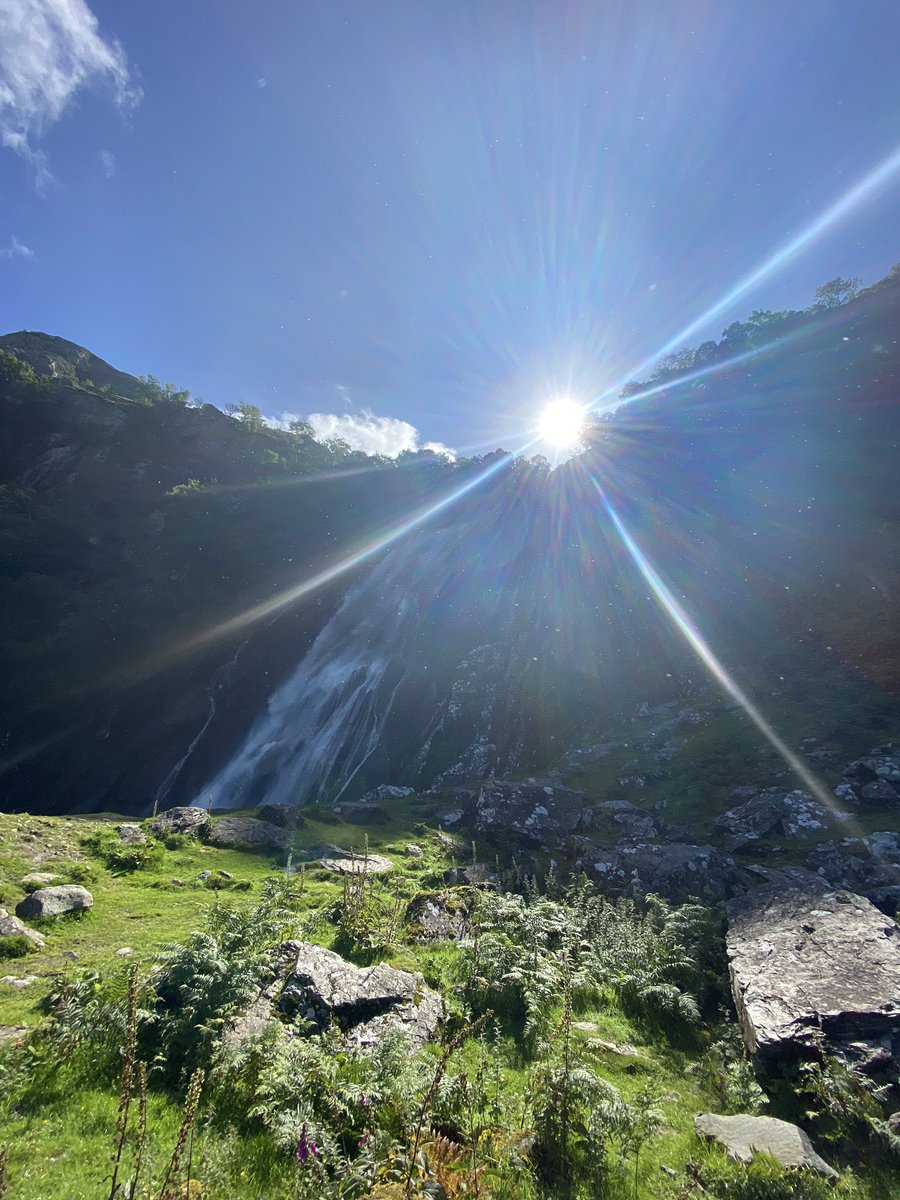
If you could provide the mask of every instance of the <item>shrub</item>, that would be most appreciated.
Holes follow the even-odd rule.
[[[19,934],[0,937],[0,959],[11,959],[20,958],[36,951],[37,947],[27,936]]]
[[[94,833],[84,842],[88,849],[102,859],[109,870],[127,872],[159,865],[163,856],[163,847],[156,839],[149,839],[144,843],[124,843],[114,829],[100,829]]]

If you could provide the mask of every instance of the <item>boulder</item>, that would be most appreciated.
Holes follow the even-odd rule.
[[[400,1030],[413,1048],[421,1046],[434,1034],[443,1017],[443,1003],[439,995],[426,986],[419,975],[393,968],[384,963],[368,968],[358,968],[333,952],[308,943],[298,943],[295,961],[279,997],[278,1008],[290,1019],[310,1022],[322,1031],[334,1023],[344,1032],[348,1044],[358,1049],[376,1045],[390,1032]]]
[[[578,830],[581,826],[587,798],[583,793],[564,787],[545,785],[532,781],[522,783],[490,780],[481,787],[476,802],[476,827],[480,832],[507,831],[521,835],[541,844]]]
[[[600,840],[618,841],[622,839],[639,840],[646,840],[660,836],[662,832],[662,826],[658,821],[634,804],[625,800],[612,800],[599,803],[592,809],[586,809],[583,816],[582,827],[590,830]]]
[[[77,884],[62,885],[40,888],[19,902],[16,907],[16,914],[23,919],[34,919],[51,917],[73,912],[88,910],[93,906],[93,897],[87,889]]]
[[[853,893],[831,891],[811,875],[808,881],[785,885],[781,882],[765,884],[729,902],[726,946],[733,994],[745,1041],[751,1053],[770,1059],[806,1053],[825,1047],[829,1052],[851,1060],[860,1058],[866,1046],[895,1055],[900,1048],[900,928],[864,898]]]
[[[45,945],[45,938],[38,932],[31,929],[16,917],[5,914],[0,919],[0,937],[14,937],[19,936],[27,938],[38,950]]]
[[[188,807],[174,807],[154,817],[149,823],[149,829],[155,834],[161,837],[172,834],[183,834],[187,835],[204,833],[209,826],[210,818],[207,810],[194,806]]]
[[[33,975],[19,976],[8,975],[0,978],[0,984],[6,985],[14,988],[20,990],[30,986],[38,981],[38,976]]]
[[[229,847],[248,847],[285,850],[290,846],[292,839],[291,831],[256,818],[238,817],[220,817],[212,823],[207,837],[211,844]]]
[[[844,802],[857,807],[892,807],[900,802],[900,754],[892,744],[873,748],[868,755],[850,763],[844,773],[844,780],[835,790],[837,796]]]
[[[743,1114],[727,1115],[700,1113],[695,1118],[695,1132],[700,1136],[719,1142],[727,1151],[730,1157],[744,1163],[749,1163],[756,1152],[773,1156],[783,1167],[809,1169],[829,1178],[837,1178],[837,1172],[819,1156],[806,1133],[796,1125],[776,1118]]]
[[[413,935],[416,941],[423,942],[460,940],[468,931],[470,902],[466,893],[449,890],[441,892],[421,892],[411,900],[406,911],[406,923],[413,928]]]
[[[415,859],[420,859],[424,857],[424,851],[418,844],[412,843],[407,843],[404,847],[404,853],[409,857]]]
[[[123,824],[117,827],[117,833],[121,842],[130,845],[138,845],[145,844],[147,840],[147,834],[141,826],[134,824]]]
[[[745,799],[748,789],[742,787],[731,794],[731,800],[740,796],[742,802],[719,816],[714,823],[713,831],[729,851],[737,850],[769,835],[795,836],[827,828],[834,823],[837,816],[801,788],[788,792],[778,788],[770,788]]]

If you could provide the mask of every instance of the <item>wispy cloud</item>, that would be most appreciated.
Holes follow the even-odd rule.
[[[341,438],[354,450],[394,457],[405,451],[417,451],[422,448],[453,459],[457,456],[454,451],[438,442],[429,442],[420,447],[420,433],[412,424],[397,418],[379,416],[365,408],[353,413],[313,413],[301,418],[296,414],[285,412],[278,418],[270,418],[269,423],[275,427],[287,429],[293,420],[303,419],[312,427],[316,440],[324,442],[331,438]]]
[[[116,160],[114,154],[108,150],[101,150],[99,153],[100,162],[107,179],[111,178],[116,173],[117,167]]]
[[[84,0],[0,0],[0,142],[31,164],[39,188],[53,181],[46,157],[36,146],[45,133],[61,118],[75,96],[83,88],[98,85],[107,86],[117,107],[128,110],[138,103],[142,94],[136,85],[125,54],[117,41],[100,36],[96,17]]]
[[[34,251],[28,246],[21,242],[15,235],[11,235],[10,246],[0,249],[0,258],[5,259],[12,259],[16,258],[29,259],[34,258]]]

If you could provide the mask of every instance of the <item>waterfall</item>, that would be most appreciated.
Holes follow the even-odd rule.
[[[339,797],[378,745],[395,697],[410,664],[413,640],[421,629],[421,619],[449,579],[459,569],[458,528],[415,533],[396,546],[352,588],[292,674],[270,697],[264,714],[259,717],[235,756],[199,793],[200,800],[210,796],[216,807],[238,807],[266,803],[296,804]]]

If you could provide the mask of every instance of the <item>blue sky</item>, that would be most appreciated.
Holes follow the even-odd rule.
[[[896,68],[900,7],[895,0],[620,0],[472,0],[266,0],[261,4],[223,0],[0,0],[0,330],[41,329],[80,342],[124,370],[170,379],[220,406],[243,398],[270,414],[330,414],[332,431],[357,433],[368,448],[394,449],[434,440],[467,451],[521,442],[549,397],[564,390],[585,401],[625,379],[890,156],[900,146],[900,96]],[[900,258],[900,170],[891,169],[822,232],[686,339],[693,345],[756,307],[806,306],[818,284],[839,273],[874,281]]]

